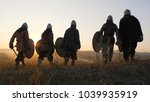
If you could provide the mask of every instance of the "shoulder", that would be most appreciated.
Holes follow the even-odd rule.
[[[113,22],[113,27],[116,29],[118,29],[117,25],[114,23]]]
[[[67,30],[66,28],[66,32],[70,31],[71,29],[72,28],[68,28]]]
[[[78,31],[80,30],[76,29],[75,28],[76,32],[80,32]]]
[[[138,21],[138,20],[135,16],[132,15],[132,17],[131,15],[132,19],[136,20],[134,21]]]
[[[122,22],[127,18],[125,16],[121,18],[120,22]]]
[[[105,28],[107,25],[107,23],[104,23],[102,26],[102,28]]]

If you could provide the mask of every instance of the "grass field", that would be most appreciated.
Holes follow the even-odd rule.
[[[42,64],[38,71],[37,72],[36,60],[37,62],[37,57],[36,52],[33,57],[33,58],[24,60],[26,61],[26,66],[24,67],[20,66],[19,68],[15,68],[15,64],[14,62],[15,56],[12,50],[0,50],[0,84],[3,85],[150,85],[150,54],[148,53],[137,53],[136,56],[136,62],[134,63],[124,64],[122,57],[123,56],[116,53],[115,52],[112,63],[111,63],[106,66],[102,66],[102,62],[101,55],[99,55],[99,61],[97,61],[95,53],[91,51],[79,51],[78,54],[78,60],[75,66],[71,67],[70,62],[68,66],[64,66],[63,63],[63,58],[59,57],[55,54],[54,55],[54,64],[49,64],[47,60],[45,59]]]

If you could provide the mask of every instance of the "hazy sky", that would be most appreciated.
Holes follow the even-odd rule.
[[[115,23],[119,26],[119,22],[122,17],[123,17],[123,13],[126,8],[130,9],[132,14],[136,16],[139,20],[141,24],[144,36],[144,40],[141,44],[140,42],[138,48],[137,46],[137,51],[139,51],[150,52],[150,27],[150,0],[0,0],[0,39],[1,37],[0,44],[0,49],[3,48],[8,48],[8,44],[10,39],[12,35],[15,31],[17,29],[23,24],[21,23],[27,22],[29,30],[28,28],[30,38],[34,40],[35,42],[39,40],[43,31],[45,30],[48,23],[51,23],[53,28],[54,37],[54,41],[59,37],[63,37],[64,35],[65,30],[69,27],[72,20],[76,20],[78,29],[80,34],[81,46],[81,50],[92,50],[92,39],[95,32],[100,30],[101,27],[106,21],[107,16],[111,14],[113,16],[114,22]]]

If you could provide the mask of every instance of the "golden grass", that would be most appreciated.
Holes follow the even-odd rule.
[[[15,68],[15,66],[14,62],[15,56],[13,53],[14,52],[10,50],[5,52],[1,51],[0,52],[0,84],[15,85],[46,85],[96,85],[124,85],[143,84],[145,85],[150,84],[150,54],[137,54],[136,57],[136,63],[124,64],[122,57],[122,56],[117,53],[115,54],[114,55],[112,63],[109,64],[105,66],[102,66],[102,61],[101,54],[99,61],[97,61],[95,53],[93,52],[82,51],[78,53],[78,60],[75,66],[71,66],[69,62],[69,65],[64,67],[63,62],[63,58],[60,57],[55,54],[54,55],[54,64],[49,64],[49,62],[45,59],[42,64],[38,71],[37,70],[36,62],[38,57],[36,53],[34,54],[33,58],[25,60],[26,64],[25,68],[21,66],[19,68]]]

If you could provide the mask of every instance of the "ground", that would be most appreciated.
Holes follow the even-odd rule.
[[[112,62],[105,66],[102,65],[102,62],[101,53],[97,59],[95,52],[91,51],[79,51],[78,54],[78,60],[75,66],[71,66],[70,63],[66,66],[63,65],[63,58],[59,57],[55,52],[54,56],[54,60],[53,64],[49,64],[47,60],[45,59],[42,64],[40,68],[38,69],[36,65],[37,57],[38,57],[36,53],[34,54],[33,58],[25,60],[26,64],[24,68],[21,64],[19,68],[15,68],[14,60],[15,58],[15,54],[10,50],[0,50],[0,84],[3,85],[150,85],[150,54],[148,53],[136,53],[136,58],[135,56],[136,61],[134,63],[124,64],[124,62],[122,58],[122,54],[115,52]]]

